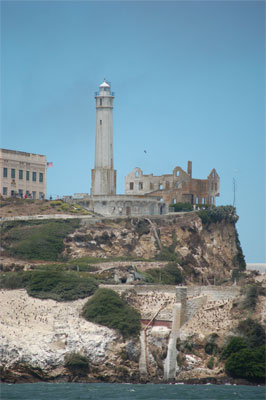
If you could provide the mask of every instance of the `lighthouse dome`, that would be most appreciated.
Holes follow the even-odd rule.
[[[98,87],[103,88],[110,88],[110,86],[105,80],[104,78],[104,82]]]

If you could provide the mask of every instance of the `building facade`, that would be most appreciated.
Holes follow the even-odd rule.
[[[46,198],[46,168],[47,164],[45,156],[36,154],[4,149],[0,149],[0,181],[1,195],[4,197],[13,197],[18,196],[22,198],[26,196],[35,199],[42,199]]]
[[[145,176],[140,168],[136,168],[125,177],[125,195],[159,196],[167,205],[178,203],[205,204],[216,205],[216,197],[219,196],[220,190],[220,179],[215,169],[212,169],[207,179],[196,179],[192,178],[192,162],[188,161],[187,173],[179,166],[175,167],[172,174],[168,174],[159,176],[155,176],[151,174]]]

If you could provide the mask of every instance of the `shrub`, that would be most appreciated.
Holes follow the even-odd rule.
[[[255,321],[250,318],[247,319],[240,322],[237,329],[238,329],[239,333],[244,336],[247,342],[249,347],[253,348],[258,347],[262,345],[265,345],[266,341],[266,337],[264,328],[259,323]]]
[[[198,214],[201,219],[203,224],[205,225],[209,225],[211,223],[215,223],[223,221],[231,223],[236,223],[238,219],[235,208],[232,206],[220,206],[212,208],[206,210],[202,210],[198,211]]]
[[[232,354],[236,353],[241,350],[247,348],[247,344],[245,340],[241,337],[232,337],[229,342],[224,348],[221,355],[221,359],[226,359],[232,355]]]
[[[168,263],[164,268],[156,269],[148,269],[146,272],[147,280],[151,283],[155,283],[171,285],[179,284],[182,282],[183,278],[181,273],[176,263],[172,262],[173,263]]]
[[[237,230],[236,231],[236,236],[235,240],[236,240],[237,253],[235,257],[234,258],[233,263],[238,267],[240,271],[242,271],[246,270],[246,264],[245,259],[240,242],[239,237]]]
[[[2,244],[6,249],[8,255],[25,259],[35,259],[40,260],[55,261],[59,259],[61,254],[64,249],[64,238],[75,229],[79,226],[79,220],[75,220],[33,221],[18,221],[14,224],[8,224],[4,227],[2,237]]]
[[[213,369],[214,365],[214,357],[213,356],[211,357],[210,358],[207,363],[207,368],[212,369]]]
[[[255,310],[258,298],[258,288],[256,284],[251,284],[253,285],[248,285],[248,287],[246,289],[245,297],[242,303],[243,310],[244,309],[253,311]]]
[[[255,349],[243,349],[237,352],[232,354],[227,360],[225,365],[225,369],[228,374],[235,378],[242,378],[247,379],[253,381],[264,381],[265,377],[265,346],[261,346]]]
[[[123,337],[135,336],[139,335],[141,326],[140,323],[140,314],[135,309],[128,305],[121,299],[117,293],[109,289],[98,289],[92,298],[87,301],[83,307],[82,315],[86,320],[100,324],[119,331]]]
[[[0,288],[9,289],[19,289],[26,288],[28,283],[31,278],[32,272],[30,271],[26,272],[22,271],[20,272],[10,272],[4,273],[0,275]]]
[[[169,207],[172,207],[174,210],[174,212],[184,212],[193,211],[193,205],[190,203],[175,203],[177,204],[173,204]]]
[[[79,277],[79,275],[75,273],[70,273],[59,271],[35,271],[32,275],[26,287],[28,294],[34,297],[45,299],[50,298],[59,301],[69,301],[90,296],[94,293],[98,286],[96,280],[90,277]]]
[[[64,365],[67,368],[71,370],[81,369],[82,370],[88,371],[89,369],[89,362],[88,358],[77,352],[73,352],[71,353],[70,353],[65,356]]]

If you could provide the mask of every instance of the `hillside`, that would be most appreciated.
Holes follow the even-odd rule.
[[[169,215],[137,218],[108,218],[75,214],[75,219],[57,219],[53,218],[8,220],[2,220],[0,276],[2,315],[1,328],[2,378],[5,382],[52,381],[162,382],[170,343],[174,343],[173,352],[177,350],[175,380],[188,382],[218,382],[233,381],[225,372],[225,359],[220,358],[231,335],[238,335],[238,324],[251,317],[253,322],[264,326],[266,315],[265,290],[266,284],[265,279],[245,270],[245,264],[235,225],[237,219],[233,207],[218,207],[207,212],[174,213]],[[174,325],[178,290],[187,291],[185,302],[182,306],[187,319],[179,331],[176,343],[170,340]],[[54,205],[36,202],[32,211],[38,213],[46,205],[45,213],[56,207],[64,209],[64,203]],[[128,332],[128,319],[132,315],[132,331],[138,332],[141,321],[142,329],[139,337],[124,337],[122,332]],[[23,201],[18,204],[14,201],[14,214],[25,210]],[[97,297],[102,289],[106,290],[104,300],[96,306]],[[88,321],[82,317],[85,304],[92,307],[88,312]],[[113,295],[109,298],[109,293],[119,293],[120,299]],[[128,307],[133,307],[137,312],[134,316]]]

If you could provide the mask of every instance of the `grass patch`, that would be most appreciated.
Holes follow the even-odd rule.
[[[9,289],[18,289],[25,288],[30,296],[43,299],[53,299],[57,301],[70,301],[90,296],[94,293],[98,286],[97,282],[94,278],[86,276],[81,276],[77,273],[52,270],[52,271],[45,270],[41,271],[37,270],[38,271],[8,272],[10,273],[1,274],[0,279],[0,288]]]
[[[80,222],[77,218],[72,220],[22,221],[15,221],[3,223],[2,232],[2,245],[7,255],[19,258],[33,260],[31,259],[51,261],[56,261],[60,259],[60,256],[64,249],[64,241],[65,237],[79,227]]]
[[[140,314],[133,308],[124,302],[117,293],[109,289],[98,289],[91,299],[88,300],[84,306],[82,311],[82,315],[86,320],[118,330],[123,337],[138,336],[141,328],[140,319]]]
[[[58,271],[35,271],[32,275],[26,287],[28,294],[34,297],[45,299],[50,298],[59,301],[70,301],[90,296],[94,293],[98,285],[95,279],[88,277],[81,277],[75,273],[69,273]]]

